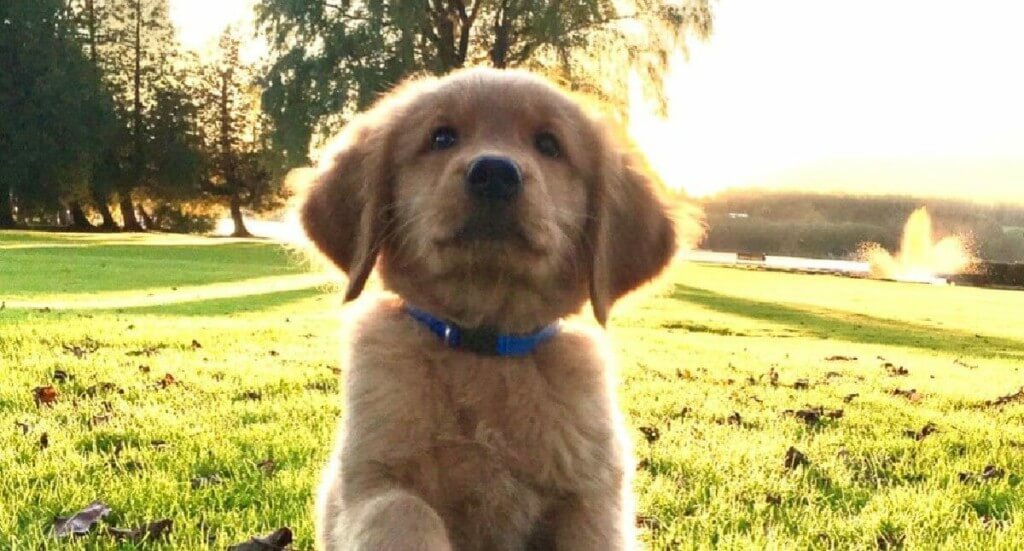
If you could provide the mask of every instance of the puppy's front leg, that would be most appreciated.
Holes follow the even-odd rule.
[[[329,551],[452,551],[443,520],[424,500],[397,487],[363,499],[358,503],[346,506],[336,520],[324,548]]]
[[[591,550],[600,549],[604,550],[627,551],[636,548],[633,508],[629,497],[620,492],[583,496],[574,496],[563,503],[554,517],[554,530],[555,548],[560,551]]]

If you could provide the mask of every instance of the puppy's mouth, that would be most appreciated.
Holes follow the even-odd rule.
[[[490,245],[518,247],[535,254],[543,254],[543,250],[529,235],[518,221],[513,217],[497,215],[493,213],[475,213],[467,218],[453,233],[434,241],[440,246],[459,246]]]

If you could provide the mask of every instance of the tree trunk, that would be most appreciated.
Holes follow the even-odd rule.
[[[231,214],[234,226],[233,237],[251,237],[251,235],[245,226],[243,215],[241,209],[241,202],[236,192],[231,196],[230,205]]]
[[[76,201],[72,201],[69,206],[71,221],[70,228],[75,230],[86,231],[94,229],[94,227],[89,220],[82,207],[80,202]]]
[[[151,216],[147,213],[142,204],[138,204],[138,211],[140,214],[144,225],[146,230],[153,230],[156,226]]]
[[[117,231],[118,227],[111,211],[106,197],[94,201],[96,209],[100,214],[102,218],[102,223],[99,228],[104,231]]]
[[[13,215],[13,207],[10,190],[6,186],[1,188],[0,189],[0,228],[10,229],[16,227],[16,222]]]
[[[137,218],[129,191],[122,191],[119,203],[123,221],[123,227],[124,231],[135,232],[141,232],[143,229]]]

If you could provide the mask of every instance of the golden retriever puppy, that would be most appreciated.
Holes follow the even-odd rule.
[[[604,323],[614,300],[656,275],[674,255],[675,233],[646,162],[610,124],[549,82],[525,72],[470,68],[445,77],[414,80],[397,89],[349,124],[319,169],[302,207],[301,220],[313,244],[348,275],[347,301],[358,297],[375,265],[391,298],[361,301],[345,340],[343,417],[332,458],[324,474],[317,505],[319,546],[331,550],[413,550],[628,549],[635,546],[631,448],[617,404],[609,355],[599,330],[574,327],[558,320],[579,311],[589,299],[598,322]]]

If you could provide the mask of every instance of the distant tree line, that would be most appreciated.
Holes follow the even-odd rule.
[[[3,0],[0,4],[0,228],[30,225],[51,225],[84,230],[202,230],[221,212],[231,212],[237,236],[246,234],[242,212],[267,212],[281,205],[286,194],[281,183],[288,169],[310,163],[312,151],[355,113],[399,81],[418,73],[441,74],[465,66],[525,67],[545,73],[571,87],[597,95],[620,109],[626,104],[630,71],[635,71],[648,97],[663,106],[662,82],[671,52],[684,48],[686,36],[708,36],[713,21],[709,1],[619,0],[428,0],[420,1],[256,0],[257,29],[270,45],[269,59],[256,66],[239,62],[242,29],[227,28],[213,54],[201,56],[180,46],[168,14],[168,0]]]
[[[33,222],[68,226],[75,229],[119,229],[136,231],[144,228],[189,229],[213,210],[227,207],[236,217],[235,234],[247,234],[240,215],[242,206],[257,211],[278,204],[281,196],[272,176],[273,152],[265,146],[267,127],[258,106],[257,74],[238,62],[239,39],[235,28],[226,30],[215,53],[202,59],[180,47],[168,15],[166,0],[5,0],[0,9],[0,228]]]
[[[775,255],[847,259],[856,257],[862,243],[875,242],[890,250],[898,249],[904,224],[912,211],[921,206],[927,207],[933,219],[935,232],[940,235],[962,235],[971,242],[979,259],[1001,262],[1024,262],[1024,204],[1006,204],[990,205],[951,199],[924,199],[902,196],[861,196],[771,192],[746,190],[726,192],[702,201],[710,228],[700,247],[714,250],[753,252]]]

